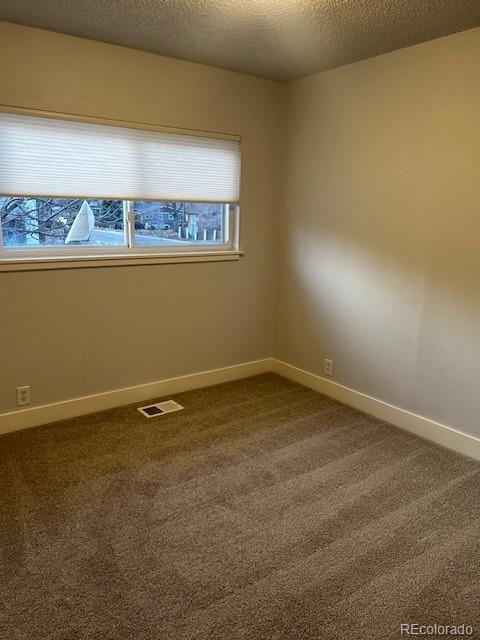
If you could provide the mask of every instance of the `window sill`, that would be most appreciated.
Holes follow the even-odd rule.
[[[211,251],[203,252],[160,254],[151,254],[95,256],[87,256],[55,257],[9,258],[0,260],[0,271],[32,271],[60,269],[96,268],[107,267],[130,266],[184,263],[237,261],[244,253],[239,251]]]

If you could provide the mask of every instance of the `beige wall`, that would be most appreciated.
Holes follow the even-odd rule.
[[[246,256],[238,262],[169,265],[0,274],[0,412],[15,409],[15,386],[30,384],[35,405],[266,357],[271,354],[275,270],[273,220],[278,208],[278,159],[280,151],[281,84],[122,48],[0,22],[0,102],[20,106],[139,121],[197,129],[206,129],[243,134],[243,168],[241,244]]]
[[[335,381],[473,434],[480,435],[480,250],[480,82],[480,29],[466,32],[313,76],[286,86],[238,74],[48,32],[0,23],[0,102],[29,107],[243,134],[242,247],[247,255],[237,263],[189,264],[0,274],[0,412],[15,409],[15,386],[30,383],[35,405],[265,357],[272,354],[273,321],[276,326],[274,356],[321,375],[325,356],[335,360]],[[282,110],[288,96],[288,134],[285,146]],[[281,158],[285,156],[283,214],[280,200]]]
[[[286,153],[286,206],[280,236],[279,263],[279,286],[275,356],[322,376],[324,356],[334,359],[336,380],[355,389],[478,436],[480,431],[480,28],[320,74],[292,83],[289,87],[289,132]]]

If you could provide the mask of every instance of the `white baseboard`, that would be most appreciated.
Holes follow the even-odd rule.
[[[274,358],[266,358],[261,360],[234,365],[110,391],[0,414],[0,434],[10,432],[133,403],[235,380],[271,371],[283,376],[396,426],[475,459],[480,460],[480,439],[424,417],[400,408]]]
[[[419,415],[413,413],[357,391],[330,380],[276,359],[272,359],[274,372],[355,408],[431,441],[480,461],[480,439]]]
[[[127,387],[110,391],[32,407],[26,409],[0,414],[0,434],[6,433],[116,407],[127,404],[178,393],[189,390],[213,385],[264,373],[272,370],[272,358],[267,358],[262,360],[254,361],[186,375],[139,385]]]

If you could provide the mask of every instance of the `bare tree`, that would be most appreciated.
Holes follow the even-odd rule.
[[[21,239],[21,243],[28,243],[29,238],[40,244],[63,244],[70,228],[81,206],[83,199],[76,199],[4,197],[0,199],[0,220],[3,234],[7,244],[13,239]],[[105,200],[101,201],[92,201],[97,203],[95,215],[96,224],[101,227],[115,229],[123,229],[123,202],[114,200]]]
[[[185,203],[181,202],[163,202],[161,208],[160,206],[160,211],[173,215],[174,225],[176,227],[181,226],[185,226],[186,222],[185,209]]]

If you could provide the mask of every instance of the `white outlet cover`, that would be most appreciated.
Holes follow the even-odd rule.
[[[334,364],[332,360],[328,358],[324,358],[324,373],[329,376],[333,376],[333,370]]]
[[[137,408],[138,411],[143,415],[148,418],[156,417],[184,409],[185,408],[174,400],[168,400],[158,403],[152,404]]]
[[[21,386],[16,388],[17,406],[22,406],[31,404],[31,390],[29,385],[24,385],[26,386]]]

